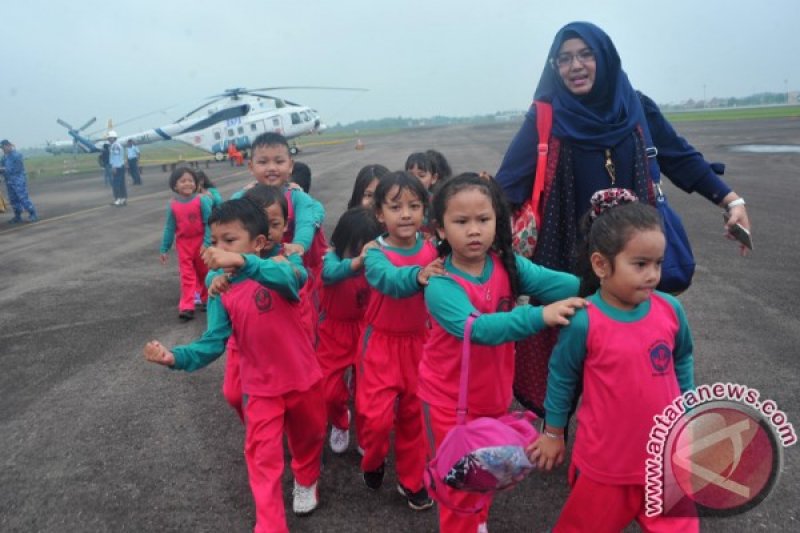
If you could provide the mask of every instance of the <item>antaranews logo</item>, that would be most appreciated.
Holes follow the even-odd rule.
[[[785,413],[771,400],[760,400],[760,392],[744,385],[729,383],[715,383],[711,385],[702,385],[679,396],[654,418],[647,445],[646,476],[646,516],[724,516],[742,513],[757,505],[766,498],[777,483],[782,465],[782,448],[796,444],[797,436]]]

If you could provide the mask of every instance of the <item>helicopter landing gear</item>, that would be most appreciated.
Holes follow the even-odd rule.
[[[289,148],[289,152],[292,156],[297,155],[300,151],[299,147],[296,144],[292,143]]]
[[[221,152],[215,152],[214,155],[214,159],[218,162],[220,162],[224,160],[225,158],[225,154]]]

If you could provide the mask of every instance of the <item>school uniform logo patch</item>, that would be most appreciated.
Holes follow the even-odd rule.
[[[672,356],[671,347],[663,341],[659,341],[650,348],[649,354],[651,365],[655,373],[664,373],[669,369]]]
[[[511,311],[513,307],[513,303],[511,297],[502,297],[499,301],[497,307],[496,312],[506,312]]]
[[[257,310],[262,313],[270,311],[272,307],[272,297],[268,289],[261,287],[255,291],[254,296],[254,300]]]

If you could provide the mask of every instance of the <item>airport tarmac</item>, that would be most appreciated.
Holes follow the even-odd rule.
[[[0,215],[0,366],[0,530],[7,532],[122,531],[249,531],[255,522],[242,451],[244,430],[220,393],[224,361],[193,374],[174,372],[144,362],[140,350],[153,337],[168,345],[189,342],[204,331],[203,316],[187,324],[177,320],[178,278],[174,254],[166,268],[159,264],[158,255],[169,189],[161,167],[146,167],[142,187],[129,187],[129,206],[110,207],[111,194],[99,172],[30,183],[31,196],[44,220],[33,225],[7,226],[10,213]],[[681,298],[694,333],[697,384],[721,381],[748,385],[775,402],[798,428],[800,377],[800,319],[791,308],[800,296],[800,208],[800,153],[740,153],[731,147],[746,144],[800,145],[800,119],[766,121],[686,123],[677,127],[709,160],[727,163],[726,181],[746,199],[754,230],[755,252],[744,259],[722,235],[722,212],[697,195],[687,195],[670,185],[665,188],[671,203],[682,215],[699,263],[694,284]],[[357,152],[351,144],[310,146],[297,157],[313,170],[312,194],[326,204],[328,235],[349,198],[356,173],[366,163],[381,163],[393,169],[401,168],[409,152],[434,148],[444,153],[456,172],[475,170],[495,172],[518,124],[433,128],[365,138],[366,148]],[[358,472],[359,456],[352,450],[336,457],[326,447],[320,489],[321,505],[311,517],[299,518],[287,513],[292,532],[429,532],[437,529],[436,510],[418,513],[409,510],[394,488],[395,478],[391,462],[383,488],[375,493],[364,487]],[[512,492],[497,495],[488,526],[491,532],[539,532],[551,528],[568,493],[563,466],[551,474],[535,473]],[[741,516],[703,519],[703,531],[798,531],[800,491],[800,457],[796,446],[784,450],[782,475],[770,498]],[[216,162],[207,171],[226,197],[249,181],[247,169]],[[283,478],[287,507],[291,501],[291,478],[287,470]]]

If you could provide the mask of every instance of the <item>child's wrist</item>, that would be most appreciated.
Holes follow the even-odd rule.
[[[543,435],[551,439],[557,439],[564,440],[564,428],[557,428],[547,425],[546,424],[542,431]]]

